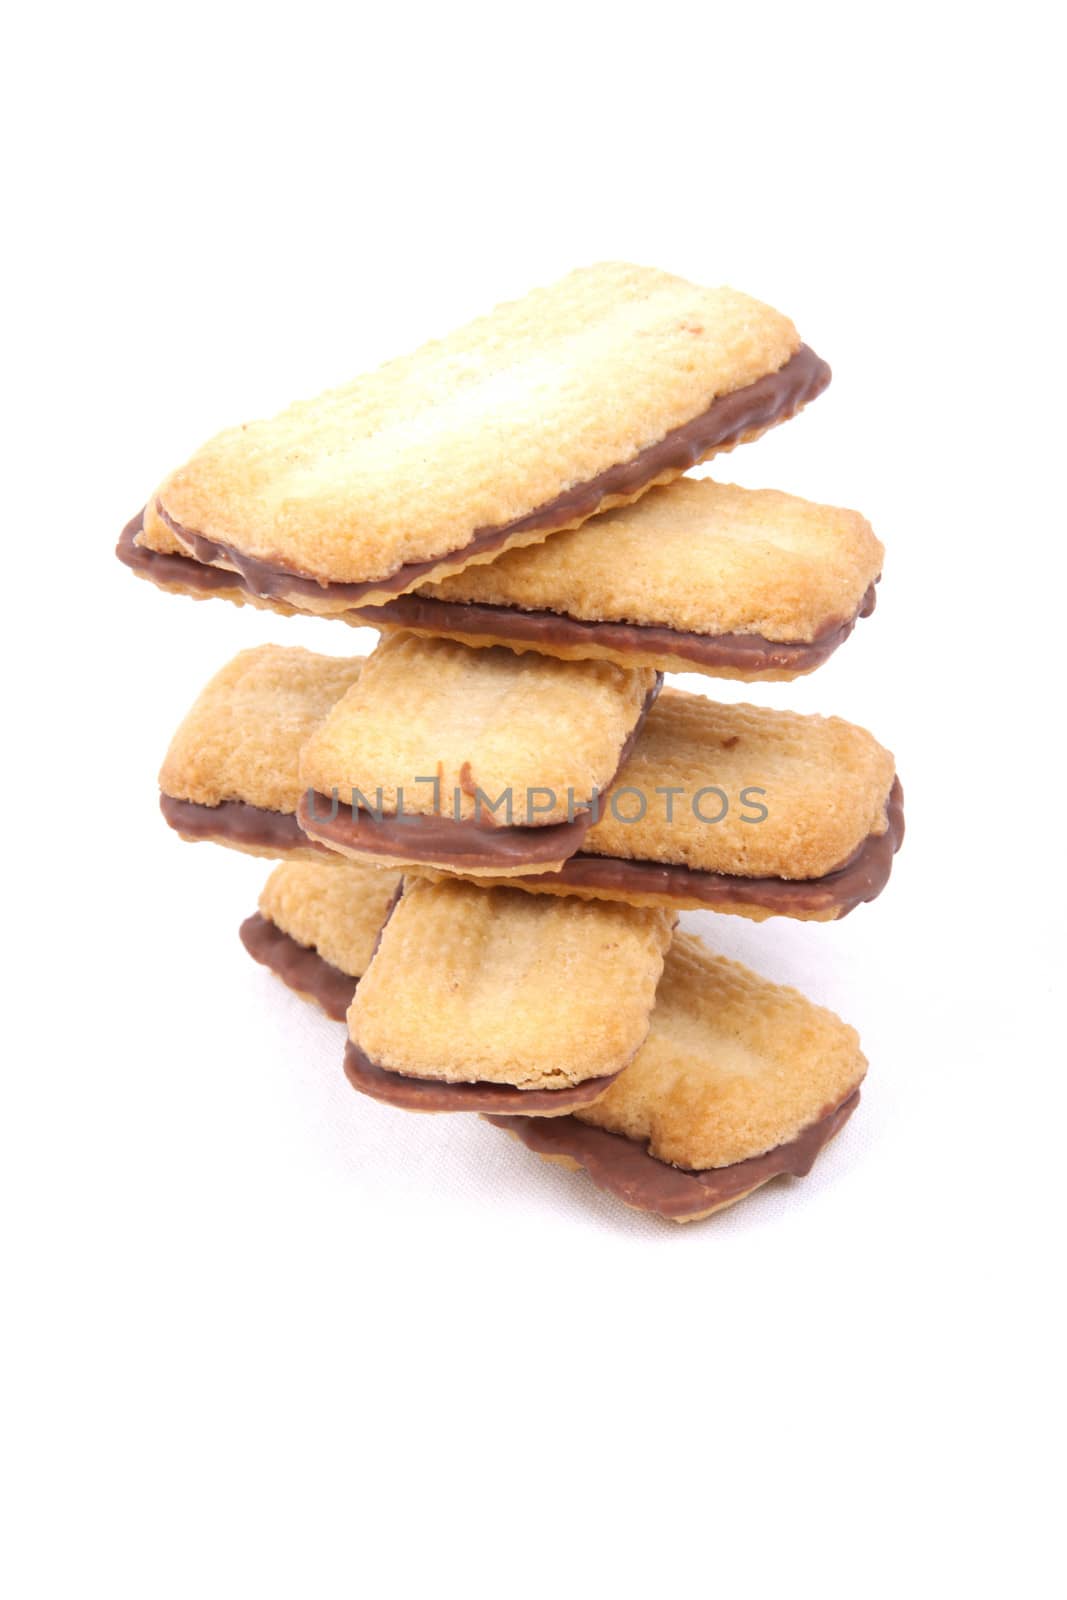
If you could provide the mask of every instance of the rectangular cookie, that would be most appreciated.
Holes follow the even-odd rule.
[[[595,1183],[634,1208],[681,1222],[697,1220],[736,1202],[780,1174],[803,1175],[855,1109],[867,1064],[855,1030],[793,989],[770,983],[742,966],[710,952],[697,937],[679,933],[667,954],[647,1037],[627,1068],[594,1103],[553,1119],[494,1113],[487,1120],[512,1134],[543,1158],[586,1171]]]
[[[303,746],[299,770],[305,792],[297,812],[307,836],[347,855],[372,856],[391,865],[425,863],[501,877],[558,866],[579,847],[589,828],[592,797],[612,781],[660,684],[652,669],[625,669],[606,662],[569,662],[502,649],[471,650],[452,641],[417,638],[397,631],[379,643],[354,684]]]
[[[296,811],[301,792],[298,758],[300,749],[333,706],[358,679],[365,658],[321,656],[298,647],[267,645],[241,652],[210,680],[174,735],[159,775],[161,810],[169,825],[188,841],[211,840],[255,855],[331,861],[332,854],[309,840],[297,824]]]
[[[487,1118],[548,1160],[588,1172],[595,1183],[637,1208],[681,1222],[707,1216],[782,1174],[803,1175],[855,1108],[866,1066],[855,1031],[793,989],[771,983],[738,964],[713,954],[693,935],[677,934],[666,955],[647,1034],[630,1064],[592,1104],[555,1117],[489,1111]],[[260,902],[262,916],[241,928],[247,947],[290,986],[340,1020],[351,1003],[392,897],[393,875],[354,865],[332,869],[288,863],[276,869]],[[390,1083],[384,1079],[388,1096],[449,1094],[449,1084]],[[257,948],[244,931],[258,922],[273,940]],[[402,994],[403,967],[393,970],[391,995]],[[382,1075],[371,1072],[371,1091],[381,1087]],[[350,1061],[350,1069],[359,1081],[363,1070]],[[509,1005],[510,988],[498,1004]]]
[[[399,873],[373,865],[335,860],[309,862],[294,860],[276,866],[259,898],[258,910],[241,925],[240,937],[249,954],[280,977],[288,986],[316,1004],[334,1020],[343,1021],[354,996],[357,983],[369,964],[382,929],[403,883]]]
[[[779,492],[684,478],[536,546],[522,548],[379,606],[359,609],[358,616],[372,626],[453,638],[472,646],[505,645],[568,659],[603,659],[626,665],[747,680],[787,680],[816,669],[848,637],[857,619],[872,612],[884,554],[867,521],[857,512],[813,503]]]
[[[675,919],[672,912],[576,899],[527,896],[509,888],[484,889],[455,880],[438,884],[407,880],[348,1013],[349,1037],[344,1070],[355,1088],[387,1103],[419,1111],[495,1111],[554,1117],[591,1102],[623,1071],[643,1041]]]
[[[787,317],[736,290],[699,288],[665,272],[609,262],[580,270],[338,389],[216,436],[165,481],[148,507],[135,543],[160,554],[186,557],[233,574],[248,594],[327,613],[376,604],[582,522],[791,417],[829,383],[830,369],[804,344]],[[233,598],[235,581],[220,591]]]
[[[759,920],[779,914],[805,920],[835,920],[882,891],[903,835],[903,801],[893,758],[867,731],[838,718],[799,714],[742,704],[727,705],[668,687],[660,695],[580,847],[559,870],[508,880],[528,892],[590,896],[639,904],[731,912]]]

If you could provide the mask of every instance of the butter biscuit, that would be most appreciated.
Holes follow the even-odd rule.
[[[169,825],[188,841],[210,840],[259,856],[331,860],[330,853],[306,838],[294,815],[301,792],[298,759],[300,749],[332,707],[357,680],[365,658],[321,656],[298,647],[267,645],[241,652],[208,683],[174,735],[159,775],[161,810]]]
[[[732,912],[757,920],[780,914],[806,920],[836,920],[882,891],[903,836],[903,798],[892,755],[864,729],[838,718],[799,714],[742,704],[723,704],[669,687],[661,693],[610,790],[598,803],[596,819],[576,852],[557,870],[508,880],[527,892],[591,896],[640,904]]]
[[[858,512],[816,504],[779,492],[684,478],[534,547],[522,548],[359,614],[367,624],[453,638],[473,646],[500,644],[568,659],[607,659],[620,664],[746,680],[786,680],[814,670],[848,637],[857,619],[870,613],[885,551]]]
[[[611,783],[660,684],[652,669],[625,669],[607,662],[564,662],[537,654],[520,656],[507,649],[472,650],[451,641],[419,638],[400,632],[381,640],[355,683],[306,742],[299,761],[304,796],[297,817],[310,838],[351,856],[373,855],[384,864],[435,863],[474,874],[510,875],[559,865],[579,847],[589,828],[592,798]]]
[[[483,889],[457,880],[436,884],[409,880],[386,925],[348,1013],[349,1040],[344,1069],[356,1089],[392,1104],[423,1111],[490,1110],[552,1116],[593,1102],[627,1066],[644,1040],[675,917],[663,910],[524,895],[508,888]]]
[[[356,862],[306,862],[298,860],[281,863],[272,873],[259,897],[258,911],[243,922],[239,934],[249,954],[336,1021],[343,1021],[354,996],[357,982],[367,968],[402,881],[398,872]]]
[[[855,1030],[793,989],[770,983],[742,966],[710,952],[697,937],[680,933],[668,951],[647,1038],[629,1065],[595,1102],[556,1119],[490,1114],[487,1120],[511,1133],[544,1158],[586,1171],[593,1181],[634,1208],[681,1222],[697,1220],[736,1202],[780,1174],[803,1175],[855,1108],[867,1064]]]
[[[376,604],[587,520],[792,416],[826,387],[831,373],[781,313],[731,288],[700,288],[666,273],[622,263],[583,268],[339,389],[215,436],[162,484],[134,541],[141,547],[231,571],[249,594],[327,613]]]

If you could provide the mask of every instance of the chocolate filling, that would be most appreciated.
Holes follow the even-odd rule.
[[[821,665],[848,638],[859,618],[869,616],[875,608],[876,592],[872,582],[856,612],[845,621],[829,620],[811,642],[775,642],[757,634],[733,633],[709,635],[662,626],[576,618],[566,614],[543,610],[523,610],[513,606],[441,600],[414,594],[401,596],[383,605],[359,610],[358,617],[372,627],[397,626],[442,635],[487,636],[540,649],[601,647],[622,655],[675,656],[705,669],[763,673],[775,672],[806,673]]]
[[[676,656],[709,670],[734,670],[753,674],[773,672],[807,673],[819,666],[848,638],[858,619],[868,617],[875,609],[876,591],[872,583],[855,615],[842,622],[830,620],[811,642],[774,642],[758,634],[705,635],[661,626],[580,619],[565,614],[478,603],[441,601],[413,594],[403,595],[380,606],[357,608],[343,615],[375,627],[391,625],[446,635],[490,636],[539,648],[600,646],[622,655]],[[177,585],[209,594],[251,590],[239,574],[207,566],[189,556],[157,553],[135,543],[143,524],[143,512],[126,524],[115,551],[123,563],[162,586]]]
[[[653,895],[670,902],[697,902],[704,907],[728,912],[733,905],[755,906],[777,915],[810,917],[836,910],[838,919],[879,894],[889,878],[893,857],[904,837],[903,796],[899,779],[895,779],[887,803],[888,828],[881,835],[870,835],[848,861],[834,871],[818,878],[793,880],[777,877],[748,877],[698,870],[686,866],[581,853],[570,858],[558,872],[522,876],[517,882],[521,888],[540,883],[623,896]]]
[[[161,586],[178,585],[210,595],[235,591],[250,592],[239,574],[205,566],[190,556],[157,552],[135,542],[144,525],[143,509],[124,526],[114,553],[123,564]]]
[[[566,822],[537,825],[517,825],[497,822],[492,815],[458,820],[440,814],[369,814],[354,806],[336,806],[331,798],[311,790],[298,803],[297,816],[308,837],[346,849],[403,860],[472,870],[564,861],[578,850],[594,820],[588,806]],[[662,674],[658,674],[637,719],[621,749],[612,783],[628,758],[662,685]],[[521,810],[521,797],[515,797],[514,806]]]
[[[673,1219],[694,1217],[738,1198],[771,1179],[784,1174],[806,1176],[822,1148],[841,1129],[861,1099],[858,1087],[837,1107],[827,1111],[793,1140],[759,1155],[724,1167],[695,1171],[675,1167],[652,1156],[643,1143],[585,1123],[572,1116],[550,1119],[490,1114],[486,1120],[518,1137],[528,1148],[543,1156],[569,1158],[587,1171],[593,1182],[635,1208]]]
[[[271,851],[281,856],[310,849],[329,857],[329,849],[313,841],[301,830],[295,814],[272,811],[240,801],[226,801],[212,807],[160,793],[160,809],[168,824],[184,836],[198,842],[204,840]]]
[[[516,535],[536,531],[552,532],[594,514],[604,499],[616,495],[634,495],[665,471],[685,472],[710,452],[736,444],[751,433],[787,419],[826,388],[831,378],[830,367],[804,344],[778,371],[714,400],[703,414],[668,432],[660,441],[639,451],[636,456],[566,490],[529,514],[499,526],[478,528],[464,545],[427,560],[408,562],[381,578],[358,582],[329,582],[274,562],[266,562],[178,523],[157,500],[158,515],[203,564],[222,561],[236,569],[251,592],[263,598],[321,597],[324,592],[355,605],[372,592],[399,594],[432,577],[437,569],[458,557],[500,552]]]
[[[590,1078],[579,1084],[554,1090],[538,1089],[524,1090],[513,1085],[481,1082],[449,1082],[443,1079],[423,1079],[386,1070],[375,1063],[350,1039],[347,1043],[344,1060],[345,1075],[355,1089],[375,1099],[406,1110],[428,1112],[489,1112],[551,1115],[572,1107],[592,1104],[615,1080],[619,1073]]]
[[[257,912],[243,922],[239,931],[242,942],[253,959],[267,967],[292,989],[311,998],[334,1020],[343,1022],[355,993],[358,980],[329,963],[314,950],[304,946]]]

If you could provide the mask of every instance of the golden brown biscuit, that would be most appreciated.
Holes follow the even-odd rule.
[[[409,881],[382,934],[378,949],[361,981],[348,1017],[350,1041],[345,1068],[356,1087],[392,1103],[423,1110],[511,1110],[519,1106],[534,1114],[553,1115],[594,1099],[633,1057],[644,1038],[674,920],[674,913],[578,900],[527,896],[506,888],[485,890],[458,881],[436,884]]]
[[[858,512],[816,504],[777,492],[684,478],[541,544],[518,550],[360,614],[371,626],[402,626],[421,634],[451,637],[474,646],[501,644],[569,659],[597,659],[740,679],[781,680],[814,670],[847,637],[858,617],[871,611],[885,551]]]
[[[336,1020],[343,1021],[354,996],[356,983],[368,966],[387,916],[400,889],[401,875],[387,869],[354,862],[316,862],[287,861],[274,870],[259,898],[259,911],[241,924],[240,937],[253,958],[267,966],[291,988],[313,1002]]]
[[[255,855],[330,859],[302,833],[294,817],[301,792],[298,751],[343,693],[358,680],[363,657],[338,658],[315,654],[301,648],[267,645],[241,652],[208,683],[173,737],[160,773],[161,808],[169,824],[188,840],[210,839]]]
[[[640,904],[734,912],[758,920],[777,914],[809,920],[834,920],[881,891],[903,834],[902,798],[892,756],[865,730],[838,718],[804,715],[741,704],[726,705],[669,687],[662,692],[580,848],[558,871],[514,878],[515,886],[531,892],[585,895]]]
[[[472,651],[457,643],[396,633],[380,642],[354,685],[305,744],[300,761],[301,783],[307,791],[297,813],[308,836],[349,855],[370,855],[393,865],[426,861],[501,876],[560,864],[578,847],[589,826],[591,797],[610,783],[659,683],[654,672],[599,662],[564,663],[541,655],[519,656],[505,649]]]
[[[695,1220],[733,1203],[780,1173],[803,1174],[854,1108],[867,1065],[854,1029],[795,990],[770,983],[740,965],[712,954],[693,935],[679,934],[667,955],[647,1038],[628,1067],[594,1104],[551,1122],[512,1115],[488,1118],[549,1159],[586,1169],[594,1181],[634,1207],[681,1221]]]
[[[831,374],[780,313],[730,288],[704,289],[652,269],[609,263],[584,269],[344,387],[216,436],[163,483],[137,542],[166,555],[178,547],[202,562],[235,570],[252,593],[326,612],[373,604],[583,521],[790,417],[824,388]]]

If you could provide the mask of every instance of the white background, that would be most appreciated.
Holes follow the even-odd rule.
[[[6,693],[4,1200],[11,1583],[18,1597],[585,1593],[690,1590],[753,1595],[1051,1594],[1059,1349],[1051,1302],[1061,1258],[1062,1097],[1060,623],[1063,575],[1061,174],[1052,163],[1059,81],[1045,7],[637,7],[233,8],[23,7],[7,40],[6,373]],[[206,677],[239,648],[270,639],[341,653],[371,647],[372,635],[160,595],[113,561],[114,537],[164,473],[217,428],[338,382],[576,264],[623,257],[743,288],[780,306],[835,368],[834,386],[803,418],[712,468],[721,476],[863,508],[888,547],[877,613],[811,681],[747,692],[765,702],[851,716],[896,750],[910,833],[885,896],[835,927],[695,918],[713,944],[832,1006],[859,1027],[871,1065],[862,1109],[807,1182],[779,1184],[709,1224],[674,1229],[634,1215],[473,1120],[411,1117],[356,1099],[340,1074],[341,1034],[247,960],[235,937],[267,871],[251,859],[178,842],[157,817],[155,775],[171,731]]]

